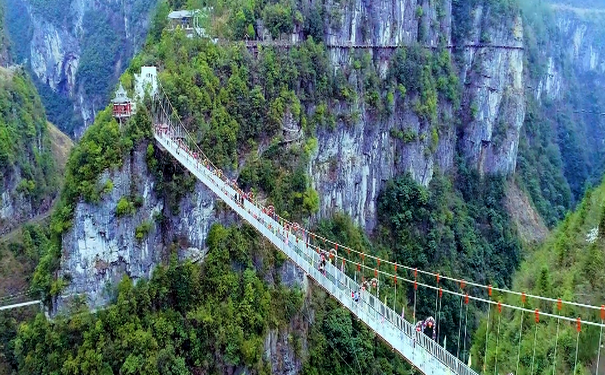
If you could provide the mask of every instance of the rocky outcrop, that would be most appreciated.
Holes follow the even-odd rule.
[[[368,45],[386,46],[391,45],[410,45],[418,41],[429,46],[437,46],[441,38],[449,45],[451,38],[451,2],[447,1],[432,2],[420,0],[407,0],[389,1],[385,0],[371,1],[353,0],[344,2],[344,8],[342,1],[328,1],[326,5],[327,13],[327,25],[326,42],[327,46]]]
[[[573,74],[581,76],[585,74],[592,74],[592,79],[596,78],[602,81],[605,77],[605,45],[602,38],[602,26],[599,22],[600,16],[605,13],[602,9],[578,8],[557,4],[550,5],[554,22],[553,28],[556,32],[547,43],[547,47],[539,50],[541,60],[547,62],[543,68],[534,91],[535,97],[539,100],[547,99],[552,100],[562,99],[566,90],[572,89],[569,75]],[[568,78],[563,77],[563,71],[567,69]]]
[[[33,208],[30,200],[25,197],[23,193],[19,192],[17,188],[22,179],[18,169],[15,169],[5,174],[0,187],[0,236],[5,234],[27,220],[36,215],[36,211]]]
[[[56,302],[54,310],[62,310],[74,296],[85,296],[89,308],[96,308],[106,305],[113,296],[113,289],[126,274],[133,280],[150,277],[154,268],[167,256],[167,246],[175,240],[179,242],[180,257],[201,261],[205,254],[205,241],[211,226],[217,222],[227,223],[232,221],[226,212],[218,213],[215,209],[215,198],[210,191],[198,183],[192,192],[181,199],[178,213],[169,214],[170,210],[165,207],[164,196],[156,191],[156,182],[147,168],[145,152],[147,145],[141,145],[124,163],[120,169],[104,172],[99,181],[100,186],[112,186],[99,203],[79,202],[74,213],[73,226],[63,236],[63,255],[59,274],[69,281],[69,285]],[[132,204],[132,209],[120,215],[117,211],[118,202],[124,198]]]
[[[114,86],[127,63],[143,42],[149,25],[149,14],[156,2],[141,0],[125,2],[118,0],[89,1],[83,0],[69,1],[69,8],[58,8],[62,2],[36,2],[29,0],[12,0],[7,3],[7,26],[13,42],[23,44],[15,48],[18,63],[24,63],[29,66],[33,75],[40,84],[46,86],[60,98],[68,99],[78,120],[75,124],[56,123],[63,130],[67,130],[76,135],[81,134],[87,125],[91,124],[97,111],[105,107],[108,97],[109,88]],[[109,73],[92,93],[83,86],[79,73],[82,66],[82,57],[87,52],[88,60],[101,58],[111,66],[101,68]],[[110,36],[98,41],[90,41],[89,34],[109,31]],[[59,115],[65,122],[65,107],[55,113],[49,111],[50,120],[54,122]],[[46,106],[52,108],[57,106],[60,100],[45,96]],[[105,56],[108,52],[113,54],[114,48],[108,44],[117,44],[116,56]],[[110,31],[95,29],[96,25],[101,25]],[[107,20],[106,24],[91,21],[100,19]]]

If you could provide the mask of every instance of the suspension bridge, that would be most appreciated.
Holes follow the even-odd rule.
[[[280,250],[310,278],[372,330],[379,337],[413,366],[423,373],[432,375],[449,374],[474,375],[479,373],[466,364],[465,357],[466,348],[460,353],[460,344],[455,355],[441,345],[440,334],[441,307],[444,294],[460,300],[458,342],[467,343],[468,303],[486,304],[489,323],[490,313],[498,314],[498,328],[487,326],[485,356],[488,352],[487,337],[497,331],[495,374],[498,374],[498,343],[503,308],[521,312],[521,327],[519,331],[516,374],[534,374],[535,347],[540,318],[557,319],[557,328],[552,373],[556,374],[557,355],[576,355],[566,361],[573,363],[573,373],[577,367],[581,326],[592,326],[600,329],[597,359],[594,374],[601,374],[599,368],[605,318],[605,305],[598,306],[528,294],[464,280],[403,265],[361,252],[316,234],[279,216],[271,206],[265,206],[250,193],[245,193],[217,167],[211,161],[198,146],[196,138],[184,126],[160,84],[160,92],[153,101],[153,136],[160,148],[168,153],[243,219]],[[417,289],[422,288],[435,293],[435,324],[432,337],[425,335],[423,322],[416,319]],[[521,363],[521,340],[524,314],[535,316],[534,350],[531,367]],[[575,353],[557,354],[560,322],[577,327]],[[400,312],[404,306],[396,306],[398,282],[414,289],[413,311]],[[562,314],[562,306],[568,306],[574,311],[581,309],[594,318],[589,320]],[[380,288],[392,287],[396,297],[392,299],[392,307],[379,299]],[[527,308],[527,298],[538,303],[553,305],[556,313]],[[492,299],[493,291],[501,295],[511,295],[521,301],[521,306]],[[40,304],[38,299],[1,306],[0,311]],[[24,298],[31,295],[30,290],[0,298],[0,306],[16,298]],[[466,319],[462,341],[462,321]],[[492,372],[484,366],[482,373]]]
[[[431,338],[424,333],[425,324],[416,320],[416,296],[419,287],[434,291],[437,320],[433,330],[439,331],[441,301],[444,293],[460,298],[460,311],[458,343],[462,334],[462,311],[465,304],[464,342],[466,346],[469,301],[482,303],[488,306],[488,320],[493,307],[498,314],[498,336],[499,340],[502,308],[521,311],[521,328],[524,314],[533,314],[535,318],[534,350],[530,373],[534,374],[535,347],[540,317],[557,319],[557,342],[559,338],[559,324],[563,322],[577,327],[574,373],[577,367],[580,336],[582,324],[600,328],[596,374],[598,375],[605,315],[605,305],[597,306],[528,294],[494,287],[421,270],[392,262],[361,252],[318,235],[279,216],[272,206],[265,206],[250,193],[243,192],[234,180],[230,180],[221,170],[215,166],[198,145],[196,139],[184,126],[160,84],[160,93],[154,102],[154,137],[158,145],[167,152],[243,219],[286,255],[318,285],[350,311],[412,365],[425,374],[479,374],[460,358],[460,347],[455,355],[446,350],[435,337]],[[395,296],[392,308],[379,299],[380,277],[392,284],[396,296],[398,281],[414,286],[414,305],[411,322],[405,319],[405,313],[398,314]],[[600,322],[562,315],[561,310],[563,305],[583,309],[600,316]],[[526,308],[526,298],[557,305],[558,314]],[[492,299],[493,291],[519,297],[523,306],[503,303]],[[519,332],[519,349],[515,374],[520,374],[522,327]],[[433,284],[419,281],[418,274],[435,279]],[[469,287],[484,292],[485,297],[469,294]],[[496,362],[494,370],[498,375],[498,344],[496,344]],[[445,281],[458,286],[457,290],[443,286]],[[553,367],[554,375],[557,357],[555,344]],[[364,275],[373,274],[374,278],[366,280]],[[354,276],[347,274],[352,268]],[[358,259],[352,261],[351,254]],[[490,333],[488,324],[486,335]],[[488,349],[486,340],[485,354]],[[522,369],[526,374],[529,369]]]

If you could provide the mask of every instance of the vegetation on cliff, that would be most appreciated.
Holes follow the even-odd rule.
[[[10,195],[20,194],[31,204],[34,210],[40,207],[44,199],[49,199],[58,189],[58,182],[55,169],[55,162],[52,157],[50,141],[44,109],[33,85],[25,72],[19,68],[4,69],[0,70],[0,187],[4,189],[11,189]],[[16,182],[16,190],[11,190]]]

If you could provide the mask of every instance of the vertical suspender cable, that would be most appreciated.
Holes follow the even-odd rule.
[[[579,337],[581,330],[581,321],[579,317],[577,319],[577,334],[576,349],[574,365],[574,374],[576,373],[577,365],[578,352],[579,344]]]
[[[525,311],[521,310],[521,321],[519,333],[518,351],[518,355],[516,369],[515,375],[519,373],[520,355],[522,338],[523,324],[524,312]],[[525,293],[521,293],[523,294],[521,295],[523,307],[525,306],[526,296],[525,298]]]
[[[463,297],[461,293],[460,300],[459,319],[459,329],[457,345],[457,354],[456,356],[459,360],[460,350],[460,341],[461,337],[462,321],[462,313]],[[465,289],[464,288],[464,281],[461,281],[460,286],[461,290]]]
[[[458,346],[457,350],[457,354],[456,356],[459,360],[460,348],[461,331],[462,325],[462,310],[463,298],[464,297],[460,296],[460,300],[459,319],[459,327],[458,342],[457,346]]]
[[[499,339],[500,334],[501,318],[501,313],[502,309],[501,302],[498,302],[498,317],[497,338],[496,344],[495,355],[495,363],[494,374],[496,375],[498,374],[497,369],[498,363],[498,359]]]
[[[537,308],[535,311],[535,321],[536,321],[534,338],[533,349],[533,354],[532,359],[531,370],[530,374],[533,375],[534,366],[535,362],[536,349],[537,337],[537,333],[539,321],[539,311]]]
[[[394,311],[398,311],[396,309],[396,304],[397,298],[396,300],[397,288],[397,265],[395,265],[394,268],[394,280],[395,290],[394,307]],[[402,318],[405,319],[403,312],[402,314]]]
[[[601,350],[603,331],[603,325],[602,327],[601,325],[600,332],[598,348],[598,352],[596,368],[596,375],[600,374],[599,373],[599,366]],[[601,305],[601,321],[602,325],[605,321],[605,305]]]
[[[439,290],[439,286],[440,276],[441,275],[437,274],[436,279],[436,285],[438,287],[434,290],[436,290],[435,309],[435,316],[438,322],[438,314],[437,316],[438,310],[438,304]]]
[[[394,275],[394,292],[393,307],[393,311],[397,312],[396,308],[397,292],[397,277],[398,276]]]
[[[556,334],[555,347],[553,359],[553,375],[557,374],[556,373],[556,368],[557,352],[558,340],[560,324],[560,318],[557,318],[557,327]],[[558,298],[557,306],[558,312],[560,316],[560,314],[562,306],[562,300]]]
[[[414,271],[414,303],[413,316],[413,320],[414,326],[416,323],[416,313],[417,295],[417,287],[418,289],[417,280],[417,267]]]
[[[466,351],[467,331],[468,315],[468,307],[469,299],[468,292],[465,297],[465,303],[466,307],[465,318],[464,332],[463,351],[463,358],[461,359],[465,359],[464,358]]]
[[[485,350],[484,355],[483,371],[485,374],[487,362],[488,356],[488,350],[489,330],[490,315],[491,309],[491,303],[488,303],[487,323],[486,328]],[[492,291],[491,285],[489,285],[488,289],[488,293],[489,299],[491,299]]]
[[[440,317],[442,306],[442,298],[443,292],[442,288],[439,288],[438,292],[439,294],[439,307],[438,311],[437,330],[437,341],[439,344],[440,340]]]

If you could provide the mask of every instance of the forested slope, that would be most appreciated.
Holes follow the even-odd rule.
[[[529,254],[514,277],[513,289],[537,295],[600,306],[605,300],[605,290],[603,282],[605,277],[605,231],[605,181],[600,186],[588,190],[576,210],[564,219],[541,246]],[[503,313],[498,361],[503,371],[511,371],[515,369],[517,357],[517,346],[520,327],[520,313],[513,314],[505,309]],[[541,374],[552,373],[557,325],[557,320],[544,318],[539,325],[536,352],[536,373]],[[561,322],[558,345],[557,366],[557,374],[569,374],[573,372],[576,338],[576,324]],[[579,374],[590,373],[589,368],[594,370],[597,354],[599,332],[597,328],[583,326],[580,338],[580,351],[578,357],[580,365]],[[526,314],[522,337],[522,361],[526,364],[531,363],[534,338],[534,319]],[[600,322],[600,312],[565,306],[561,312],[565,315]],[[496,334],[493,329],[497,323],[497,317],[492,315],[488,363],[491,368],[494,364]],[[530,297],[527,302],[527,307],[532,309],[537,308],[542,311],[558,313],[556,303],[535,302]],[[477,332],[474,351],[478,358],[483,354],[485,346],[485,322]]]
[[[0,73],[0,189],[2,195],[0,207],[0,234],[4,233],[37,214],[50,209],[51,203],[59,188],[59,183],[52,154],[45,113],[35,88],[25,71],[16,67],[11,69],[1,68]]]

